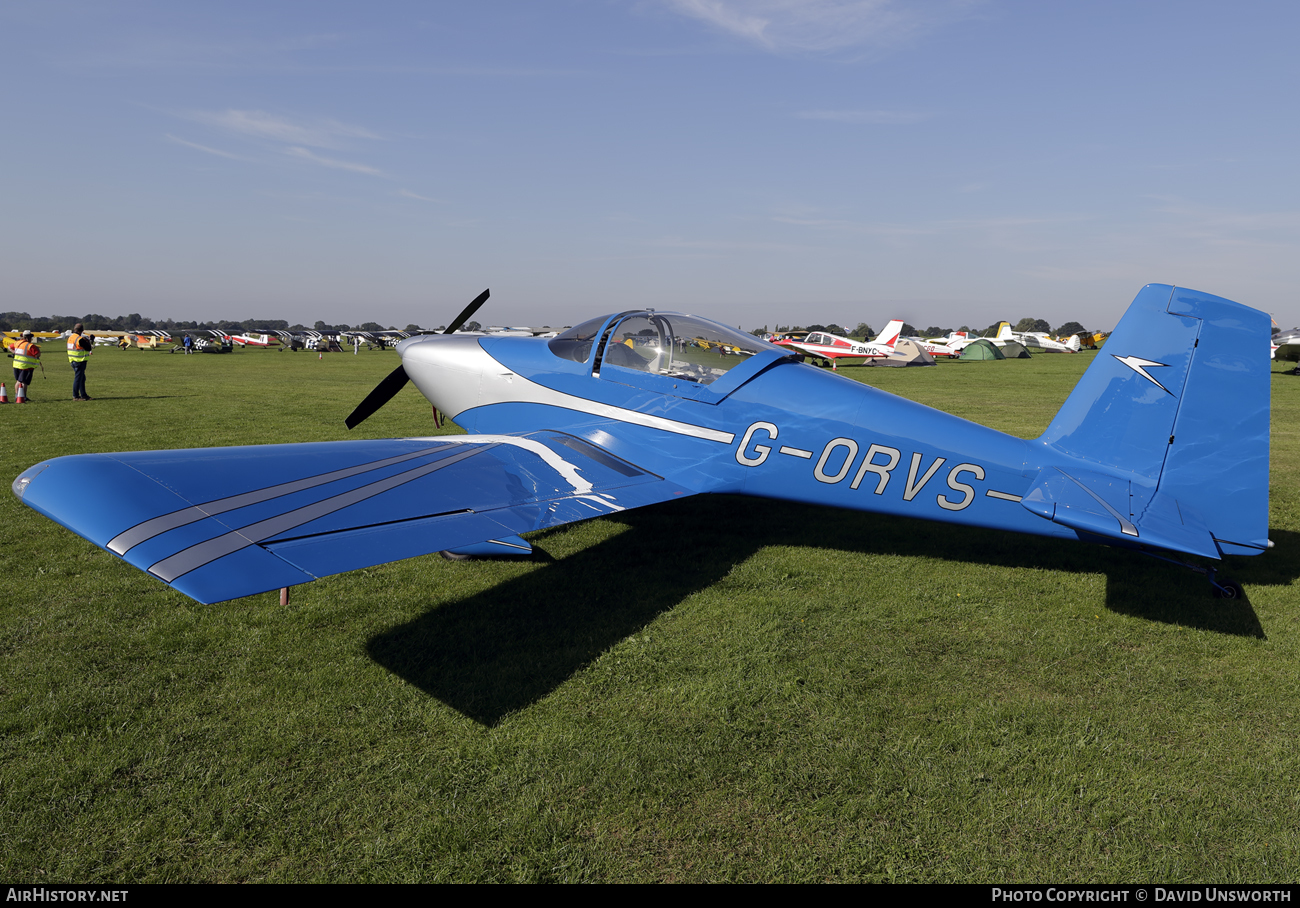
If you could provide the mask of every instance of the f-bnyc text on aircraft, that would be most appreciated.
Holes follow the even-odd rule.
[[[209,603],[297,584],[331,574],[442,550],[478,553],[529,550],[519,534],[694,494],[723,493],[762,496],[1143,549],[1157,555],[1253,555],[1268,549],[1269,316],[1222,298],[1164,285],[1145,286],[1043,436],[1031,441],[1014,438],[801,363],[795,353],[694,316],[643,310],[598,317],[551,339],[501,336],[418,335],[398,344],[403,363],[348,418],[352,427],[410,382],[470,435],[70,456],[36,464],[12,484],[23,502],[198,601]],[[1203,569],[1219,595],[1240,595],[1240,587]],[[86,499],[79,488],[117,489],[119,497]],[[488,294],[484,293],[458,320],[463,323]]]

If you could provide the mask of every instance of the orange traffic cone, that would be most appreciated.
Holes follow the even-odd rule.
[[[9,403],[7,392],[4,382],[0,382],[0,404],[5,404]]]
[[[27,403],[26,385],[20,382],[16,382],[16,396],[15,403]]]

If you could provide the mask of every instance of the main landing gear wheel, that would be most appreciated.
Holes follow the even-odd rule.
[[[1212,590],[1215,598],[1230,600],[1239,600],[1243,599],[1245,595],[1244,590],[1240,584],[1232,580],[1224,579],[1213,583]]]
[[[438,553],[446,560],[454,562],[467,561],[472,557],[467,554],[463,554],[447,550],[443,550]]]

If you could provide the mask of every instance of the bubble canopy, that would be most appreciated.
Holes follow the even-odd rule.
[[[599,374],[603,367],[609,366],[708,385],[755,354],[767,351],[789,352],[736,329],[700,317],[679,313],[642,310],[595,318],[567,330],[549,342],[550,349],[558,357],[592,365],[593,374]]]

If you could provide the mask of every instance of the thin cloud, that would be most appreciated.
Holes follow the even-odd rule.
[[[280,38],[233,40],[216,37],[209,39],[150,31],[128,35],[99,50],[77,55],[75,60],[64,60],[64,65],[142,69],[160,68],[170,70],[180,67],[192,69],[238,69],[245,72],[251,69],[276,70],[299,69],[295,55],[337,45],[348,40],[345,34],[320,34],[292,35]]]
[[[446,200],[423,196],[402,188],[397,194],[402,197],[428,202],[440,204],[447,204]]]
[[[1300,211],[1234,211],[1193,204],[1172,197],[1148,196],[1157,204],[1153,210],[1161,214],[1173,216],[1185,235],[1198,235],[1226,240],[1231,236],[1276,231],[1290,232],[1300,228]]]
[[[305,148],[295,146],[285,149],[285,154],[306,160],[325,167],[376,176],[386,176],[381,170],[362,164],[334,159],[321,156]]]
[[[707,23],[715,28],[770,51],[805,51],[822,52],[869,45],[891,45],[969,14],[976,0],[935,0],[905,3],[900,0],[664,0],[669,8],[681,14]]]
[[[295,120],[261,111],[229,110],[219,112],[197,111],[184,115],[189,119],[217,129],[241,135],[299,146],[322,148],[337,148],[347,140],[358,139],[377,140],[383,137],[367,129],[330,119],[310,121]]]
[[[655,248],[681,250],[682,254],[704,257],[710,257],[725,253],[736,252],[792,252],[803,253],[808,251],[809,247],[803,245],[765,241],[735,241],[693,240],[678,236],[668,236],[648,241],[645,245]]]
[[[213,148],[186,140],[170,134],[166,134],[167,139],[178,144],[213,155],[234,160],[246,160],[248,159],[240,155],[218,149]]]
[[[732,34],[769,48],[773,46],[772,39],[766,34],[772,23],[768,17],[746,15],[736,10],[729,4],[720,0],[670,0],[670,5],[683,14],[705,21]]]
[[[1137,285],[1150,281],[1150,276],[1144,269],[1148,266],[1124,261],[1091,261],[1064,266],[1044,265],[1035,265],[1019,269],[1018,273],[1039,280],[1073,284],[1106,281],[1125,283]]]
[[[858,222],[842,219],[803,217],[783,215],[770,217],[773,222],[793,226],[824,230],[869,234],[883,236],[904,236],[934,234],[940,230],[932,225],[919,224],[915,225],[884,223]]]
[[[819,216],[816,211],[798,211],[774,214],[767,219],[773,222],[798,228],[834,233],[855,234],[902,241],[910,237],[936,236],[944,234],[966,235],[970,240],[1002,248],[1039,248],[1051,242],[1045,237],[1045,232],[1057,227],[1082,221],[1088,218],[1075,215],[1062,215],[1047,217],[1000,217],[976,219],[952,219],[921,221],[913,223],[863,221]]]
[[[873,111],[862,110],[810,110],[797,113],[796,116],[801,119],[830,121],[859,124],[888,125],[909,124],[919,122],[929,118],[930,114],[918,112],[875,110]]]

